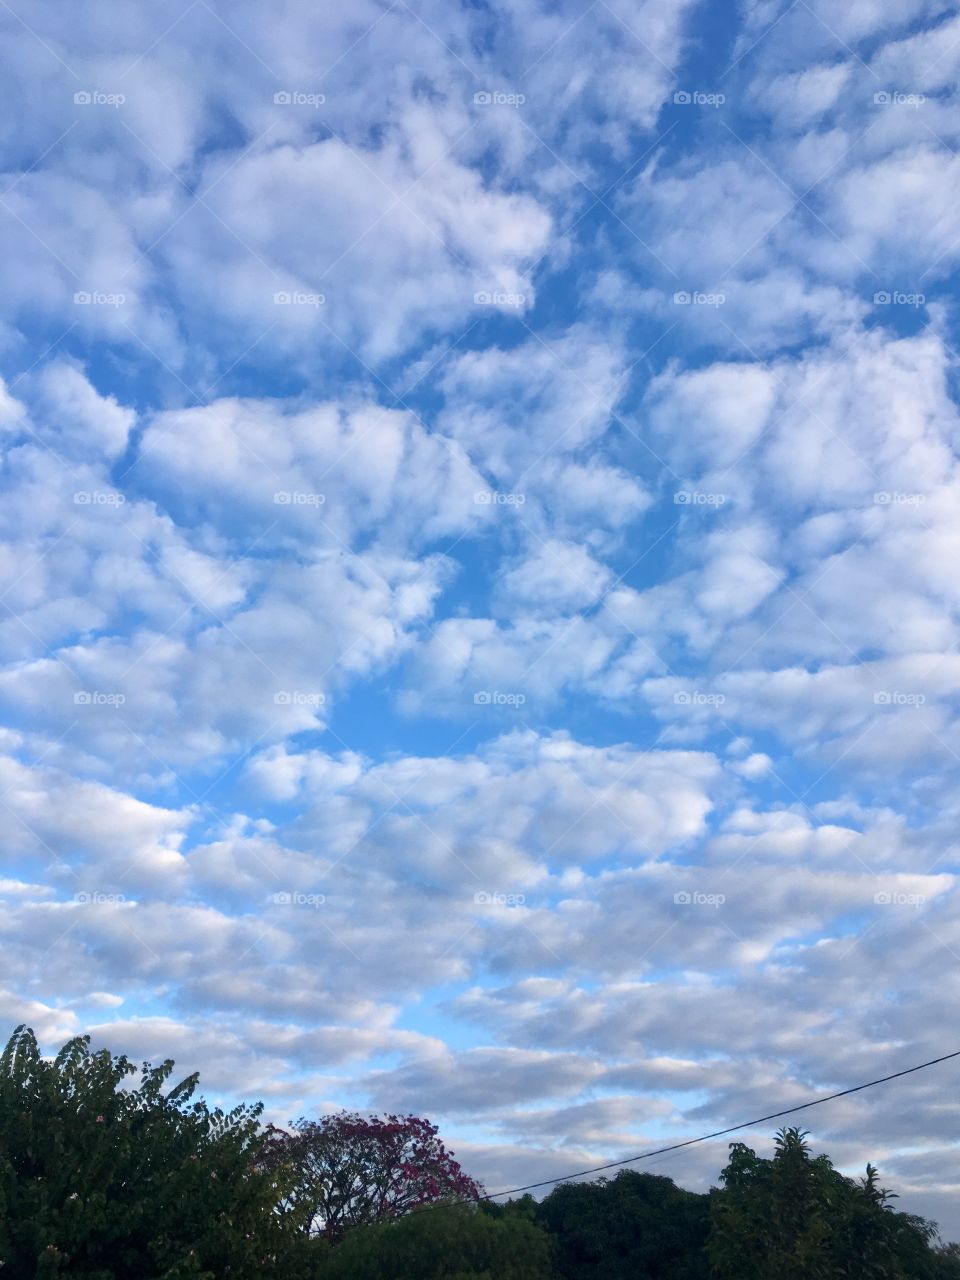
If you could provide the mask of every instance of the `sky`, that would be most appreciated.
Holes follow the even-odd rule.
[[[212,1098],[261,1100],[277,1123],[346,1107],[429,1115],[470,1172],[497,1191],[718,1129],[960,1049],[960,860],[956,840],[960,770],[960,484],[957,399],[960,15],[940,0],[595,0],[407,0],[97,3],[0,5],[6,58],[0,186],[0,815],[0,1022],[33,1026],[47,1051],[80,1032],[138,1060],[172,1057]],[[851,1174],[872,1160],[902,1200],[960,1238],[957,1067],[950,1063],[808,1113],[814,1143]],[[727,1152],[718,1142],[645,1166],[699,1189],[714,1182]]]

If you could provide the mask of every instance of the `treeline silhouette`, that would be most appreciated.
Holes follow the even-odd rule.
[[[127,1058],[90,1050],[89,1037],[74,1038],[51,1061],[42,1058],[32,1031],[19,1027],[0,1056],[0,1277],[10,1280],[242,1280],[267,1276],[289,1280],[695,1280],[960,1280],[960,1246],[940,1243],[934,1223],[897,1210],[872,1165],[856,1181],[840,1174],[825,1155],[814,1155],[800,1129],[781,1129],[771,1158],[761,1158],[744,1143],[733,1143],[717,1187],[702,1195],[679,1188],[667,1177],[625,1170],[612,1179],[559,1185],[539,1202],[530,1196],[492,1204],[441,1143],[435,1126],[415,1116],[366,1117],[350,1114],[298,1121],[285,1130],[261,1124],[261,1107],[241,1106],[226,1113],[196,1098],[197,1076],[170,1086],[171,1061],[137,1070]]]

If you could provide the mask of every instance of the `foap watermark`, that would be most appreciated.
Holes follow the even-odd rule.
[[[872,496],[874,504],[884,506],[919,506],[924,504],[926,500],[926,495],[922,493],[894,491],[879,491]]]
[[[921,93],[917,93],[890,90],[876,92],[873,96],[874,105],[885,106],[902,106],[917,108],[926,102],[926,97]]]
[[[274,93],[273,100],[275,105],[307,106],[315,108],[326,104],[326,97],[323,93],[315,92],[307,92],[299,90],[284,90]]]
[[[698,891],[678,891],[673,896],[673,900],[676,905],[708,906],[718,908],[726,902],[726,896],[721,893],[706,893]]]
[[[718,92],[710,92],[699,90],[691,90],[687,91],[679,90],[673,94],[673,101],[675,105],[685,105],[702,106],[718,108],[726,103],[726,95]]]
[[[473,98],[474,105],[481,106],[500,106],[519,107],[524,105],[527,100],[525,94],[498,90],[489,91],[478,91],[474,93]]]
[[[74,902],[80,905],[116,905],[124,903],[128,900],[125,895],[116,893],[106,893],[98,891],[80,891],[74,895]]]
[[[274,704],[280,706],[303,706],[313,708],[319,708],[324,706],[326,701],[325,694],[318,692],[311,692],[295,690],[284,690],[274,693]]]
[[[474,305],[516,308],[522,308],[526,302],[526,295],[522,293],[480,290],[473,294]]]
[[[925,305],[927,297],[921,292],[913,292],[895,289],[891,290],[881,290],[874,293],[873,298],[874,305],[885,305],[908,306],[917,309]]]
[[[318,908],[326,903],[326,896],[321,893],[307,893],[299,890],[277,891],[271,895],[270,899],[275,905]]]
[[[473,896],[474,904],[484,906],[491,905],[495,906],[514,907],[523,906],[526,900],[524,894],[512,893],[506,893],[498,891],[478,891]]]
[[[73,101],[75,105],[94,106],[108,106],[116,109],[125,104],[126,96],[122,93],[112,93],[99,90],[86,90],[73,93]]]
[[[126,495],[111,491],[92,490],[94,491],[76,491],[73,495],[73,502],[77,505],[103,506],[120,507],[126,502]]]
[[[721,693],[717,693],[695,690],[681,690],[674,694],[673,700],[676,705],[682,705],[716,707],[721,706],[726,702],[726,696]]]
[[[474,693],[472,702],[476,705],[485,705],[519,707],[526,703],[526,697],[523,693],[511,692],[482,690]]]
[[[325,504],[325,495],[321,493],[302,491],[276,491],[273,496],[273,501],[275,505],[319,507]]]
[[[907,893],[900,891],[879,891],[874,896],[874,905],[887,905],[920,907],[926,903],[926,898],[923,894]]]
[[[519,507],[525,505],[526,495],[522,493],[511,493],[496,491],[480,491],[474,494],[474,501],[475,505]]]
[[[893,690],[895,691],[878,691],[873,696],[873,701],[876,705],[891,706],[923,706],[926,702],[926,696],[921,693]]]
[[[111,292],[96,290],[80,290],[73,293],[73,301],[75,305],[107,306],[120,307],[126,303],[126,295],[121,292]]]
[[[323,293],[297,290],[282,290],[273,293],[273,301],[275,305],[310,306],[317,308],[325,304],[326,299]]]
[[[82,690],[73,694],[73,701],[75,705],[94,706],[105,706],[118,707],[124,705],[126,701],[126,697],[123,693],[98,691]]]
[[[695,490],[683,490],[674,492],[673,501],[675,505],[718,507],[724,504],[727,500],[727,495],[722,493],[706,492]]]
[[[696,290],[692,291],[682,290],[674,292],[672,301],[674,305],[708,306],[716,308],[725,304],[726,298],[724,294],[719,292],[716,293]]]

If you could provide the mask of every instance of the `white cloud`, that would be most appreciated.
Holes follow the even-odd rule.
[[[582,546],[551,540],[535,546],[534,553],[502,575],[499,586],[506,606],[547,613],[562,613],[595,603],[612,577],[608,568],[598,563]]]
[[[666,1130],[690,1135],[929,1057],[955,1010],[958,544],[953,310],[956,20],[934,0],[900,6],[749,3],[716,48],[699,48],[690,4],[448,6],[334,9],[195,6],[179,16],[80,1],[68,43],[58,6],[39,1],[26,28],[11,15],[3,249],[0,555],[0,799],[7,835],[0,886],[6,1017],[35,1024],[48,1048],[79,1030],[137,1058],[174,1056],[224,1100],[263,1095],[274,1119],[361,1103],[436,1113],[469,1165],[504,1186],[631,1152]],[[856,1097],[818,1115],[827,1148],[852,1165],[879,1154],[919,1208],[944,1206],[950,1171],[943,1156],[915,1157],[954,1135],[931,1076],[903,1116]],[[683,1175],[708,1186],[725,1152],[702,1149]],[[673,102],[682,88],[725,91],[723,105]],[[926,100],[874,101],[878,89]]]
[[[438,147],[425,163],[391,139],[376,149],[358,150],[332,138],[298,147],[288,145],[256,151],[238,161],[210,165],[210,193],[200,210],[184,219],[164,243],[181,298],[189,294],[191,308],[217,325],[240,325],[249,342],[276,330],[270,340],[298,350],[330,341],[330,329],[350,349],[373,361],[407,348],[421,333],[461,322],[476,314],[475,293],[484,292],[533,296],[525,268],[545,249],[551,220],[529,197],[487,189],[476,171],[458,164]],[[288,305],[276,305],[277,293],[292,296]],[[281,205],[273,198],[279,185],[287,193]],[[324,298],[315,304],[298,302],[298,296]],[[234,234],[224,238],[223,224]]]
[[[617,349],[577,326],[550,342],[534,337],[507,351],[496,348],[456,356],[442,373],[441,384],[448,405],[440,421],[496,479],[523,492],[527,483],[536,483],[536,474],[542,460],[574,452],[595,441],[609,427],[611,414],[623,391],[623,360]]]
[[[222,400],[205,407],[159,413],[143,435],[135,479],[179,517],[195,523],[201,515],[219,527],[267,546],[302,544],[337,549],[352,545],[358,536],[373,534],[387,545],[418,545],[469,530],[489,514],[474,499],[485,483],[457,443],[427,429],[411,412],[365,403],[328,403],[293,409],[283,402]]]

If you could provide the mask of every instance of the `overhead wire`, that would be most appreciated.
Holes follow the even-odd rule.
[[[479,1201],[489,1201],[581,1178],[639,1162],[718,1138],[773,1120],[779,1119],[862,1091],[909,1075],[950,1060],[960,1057],[960,1049],[927,1061],[861,1084],[826,1095],[706,1134],[601,1165],[579,1170],[523,1185],[478,1196]],[[424,1206],[412,1212],[421,1212],[449,1207],[452,1201]]]

